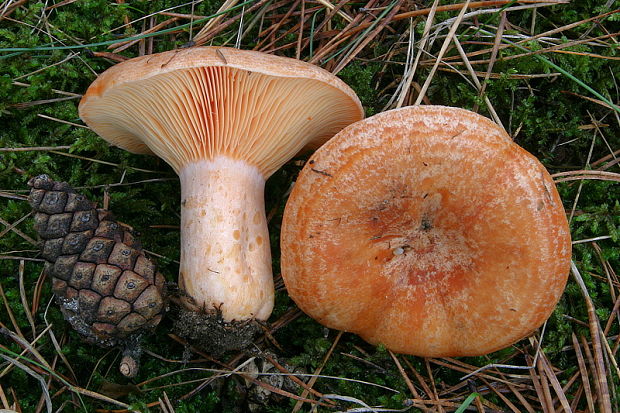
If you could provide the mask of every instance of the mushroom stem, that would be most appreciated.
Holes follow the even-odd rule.
[[[187,295],[183,304],[190,310],[217,310],[225,321],[256,319],[263,320],[268,319],[273,307],[274,293],[269,238],[264,207],[264,191],[265,179],[258,169],[244,161],[219,156],[212,159],[188,163],[179,173],[182,194],[181,221],[181,256],[179,286]]]

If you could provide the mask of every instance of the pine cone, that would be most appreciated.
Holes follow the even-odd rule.
[[[35,229],[42,240],[42,257],[46,260],[45,271],[51,277],[53,291],[65,317],[87,341],[106,347],[118,345],[134,346],[139,335],[146,329],[152,329],[160,322],[164,309],[164,277],[156,270],[156,266],[145,256],[139,243],[129,231],[117,222],[109,211],[95,208],[94,204],[76,192],[66,183],[53,181],[46,175],[41,175],[28,181],[31,188],[29,202],[35,213]],[[125,360],[135,367],[121,366],[122,374],[135,375],[136,360]],[[125,357],[139,355],[140,351],[132,348],[125,351]]]

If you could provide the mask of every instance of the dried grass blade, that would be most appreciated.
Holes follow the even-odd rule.
[[[301,47],[303,36],[304,29],[304,25],[306,18],[305,13],[306,15],[305,0],[301,2],[301,22],[299,25],[299,31],[297,40],[297,44],[296,48],[295,57],[298,60],[300,60],[301,54]],[[310,15],[310,13],[307,14]]]
[[[20,195],[8,193],[0,191],[0,197],[22,201],[27,201],[27,196]]]
[[[503,128],[505,129],[490,100],[487,95],[483,93],[483,86],[473,68],[457,36],[454,36],[454,43],[457,49],[471,76],[474,83],[478,89],[480,94],[483,98],[488,109],[492,116],[494,121]],[[487,70],[487,74],[485,76],[485,80],[486,82],[491,75]]]
[[[3,9],[3,10],[0,11],[0,21],[6,17],[7,17],[14,11],[27,2],[27,0],[19,0],[15,1],[9,1],[5,2]]]
[[[578,365],[587,402],[589,411],[594,412],[595,410],[594,405],[588,373],[582,351],[577,338],[573,332],[572,337],[573,345],[577,357]]]
[[[174,413],[175,411],[171,402],[166,392],[164,390],[163,395],[163,400],[159,399],[160,403],[161,406],[165,413]]]
[[[128,60],[129,60],[129,58],[125,56],[118,54],[110,52],[98,52],[95,51],[91,52],[93,57],[99,57],[109,59],[118,63]],[[142,41],[145,39],[141,39],[138,41]]]
[[[11,358],[0,353],[0,358],[4,359],[29,375],[35,379],[40,383],[42,391],[42,395],[44,396],[47,410],[48,413],[53,413],[51,397],[48,390],[47,385],[43,377],[38,374],[30,368],[17,360]]]
[[[114,404],[123,408],[129,409],[129,405],[99,393],[75,386],[69,386],[69,390],[70,390],[78,394],[86,396],[95,399],[108,403]]]
[[[236,21],[240,19],[241,14],[232,17],[226,21],[218,25],[209,31],[205,31],[199,38],[198,34],[193,40],[194,45],[199,46],[204,44],[213,37],[232,24]],[[250,8],[245,9],[245,14],[249,14],[271,2],[273,0],[260,0],[253,3]],[[236,8],[243,7],[253,2],[247,1],[243,3],[236,6]]]
[[[36,344],[39,340],[40,338],[44,336],[51,327],[51,324],[50,326],[46,327],[38,336],[34,338],[31,344],[32,345]],[[0,378],[4,377],[10,371],[11,367],[12,366],[7,366],[4,370],[0,372]],[[28,352],[28,349],[24,348],[18,357],[21,358]]]
[[[492,384],[487,381],[483,379],[480,380],[507,405],[514,413],[520,413],[523,411],[520,409],[511,402],[507,397],[502,394],[502,392],[497,390]]]
[[[55,66],[60,65],[74,58],[79,56],[79,53],[70,53],[69,55],[62,60],[52,64],[48,65],[29,73],[17,77],[11,80],[15,81],[14,82],[24,78],[26,78],[46,70]]]
[[[571,272],[573,276],[580,288],[586,304],[588,313],[590,329],[592,341],[592,346],[594,351],[595,373],[597,387],[599,408],[602,413],[612,413],[611,403],[601,343],[601,330],[596,312],[593,304],[581,275],[574,262],[575,261],[571,261]]]
[[[449,32],[444,41],[437,57],[435,63],[423,85],[421,90],[414,104],[415,105],[419,105],[422,101],[438,67],[450,43],[454,37],[456,32],[471,1],[467,0],[463,6],[459,14],[452,25]]]
[[[483,82],[481,87],[479,91],[479,97],[483,97],[485,95],[486,87],[496,60],[504,31],[505,26],[507,19],[507,14],[505,10],[500,13],[500,20],[499,25],[496,32],[493,46],[491,52],[491,54]],[[476,113],[478,109],[478,104],[475,104],[473,109]]]
[[[429,38],[430,31],[438,5],[439,0],[434,0],[431,8],[426,20],[423,33],[422,38],[418,47],[418,51],[415,59],[407,74],[405,82],[401,90],[396,106],[396,108],[401,108],[409,91],[423,51]],[[410,30],[415,30],[412,26]]]
[[[524,396],[521,393],[513,384],[509,383],[507,385],[510,390],[517,398],[528,413],[536,413],[535,409],[534,409]]]
[[[227,11],[238,3],[238,0],[226,0],[220,7],[217,12],[218,16],[211,19],[205,24],[192,40],[198,44],[202,44],[201,40],[208,31],[222,20],[224,16]]]
[[[94,158],[86,157],[69,153],[59,152],[54,150],[48,152],[58,155],[79,159],[88,161],[102,164],[116,167],[120,167],[122,165],[114,163],[101,160]],[[142,172],[151,173],[161,174],[161,171],[156,171],[128,166],[126,167],[133,170]],[[104,186],[120,186],[125,184],[122,183],[118,184],[102,185]]]
[[[314,405],[319,405],[323,407],[329,407],[331,406],[324,401],[317,401],[307,398],[303,396],[298,396],[294,394],[271,385],[267,383],[260,380],[255,379],[245,374],[238,373],[243,377],[251,381],[256,385],[262,387],[270,392],[292,399],[297,400],[298,404],[303,403],[308,403]]]
[[[10,231],[14,229],[18,225],[26,219],[31,216],[32,213],[31,212],[25,215],[21,218],[5,228],[4,230],[0,232],[0,238],[7,234]]]
[[[47,361],[39,352],[34,346],[35,340],[31,343],[24,339],[23,335],[19,335],[10,330],[4,328],[0,328],[0,334],[4,334],[12,339],[36,358],[38,363],[42,366],[49,371],[53,371],[50,365]]]
[[[540,54],[532,53],[533,56],[546,65],[561,73],[578,85],[585,89],[598,98],[603,101],[619,114],[620,112],[620,108],[607,98],[580,79],[574,76],[572,73]],[[519,44],[506,39],[501,39],[506,43],[526,52],[529,53],[532,51]],[[493,33],[491,33],[483,29],[479,29],[480,32],[488,35]]]
[[[14,108],[19,110],[24,109],[35,106],[42,105],[59,102],[81,98],[78,96],[66,96],[64,97],[38,100],[26,102],[19,103],[8,105],[9,108]]]
[[[61,1],[45,8],[45,11],[53,10],[54,9],[60,7],[76,2],[78,0],[63,0]]]
[[[41,296],[44,284],[47,277],[47,273],[42,269],[40,273],[34,288],[32,300],[31,310],[30,310],[32,314],[36,314],[39,308]]]
[[[0,148],[0,152],[17,152],[34,151],[38,151],[67,150],[72,147],[69,145],[65,145],[63,146],[52,146],[30,147],[26,147],[4,148]]]
[[[553,388],[556,393],[561,404],[563,408],[566,413],[572,413],[572,410],[564,392],[553,370],[550,366],[548,361],[542,352],[539,358],[539,362],[542,367],[549,382]],[[552,407],[554,402],[551,402]]]
[[[598,180],[602,180],[615,181],[620,182],[620,173],[609,172],[605,171],[591,170],[578,170],[574,171],[562,172],[551,175],[556,183],[575,180],[594,179]]]
[[[518,45],[539,39],[551,36],[551,35],[567,31],[583,24],[599,20],[614,14],[620,13],[620,9],[604,13],[563,26],[535,35],[527,37],[514,43]],[[469,57],[487,54],[491,52],[490,48],[467,53]],[[512,45],[508,44],[500,46],[500,49],[510,48]],[[445,58],[446,61],[451,60],[455,60],[457,56],[455,56]],[[474,8],[474,6],[470,4],[470,8]]]
[[[2,298],[10,320],[17,334],[23,337],[23,335],[21,331],[9,304],[9,302],[4,292],[4,290],[2,286],[2,283],[0,283],[0,298]],[[0,328],[0,333],[2,330],[0,326]]]
[[[340,9],[340,7],[337,7],[332,4],[326,0],[317,0],[317,2],[321,4],[327,8],[331,11],[334,11],[345,20],[350,23],[351,21],[352,23],[353,18],[352,18]]]
[[[551,413],[555,412],[555,411],[551,394],[551,390],[549,386],[549,380],[544,369],[543,364],[540,356],[537,361],[536,366],[538,373],[538,378],[539,376],[542,392],[542,398],[541,402],[545,407],[547,411]]]
[[[605,335],[602,330],[600,330],[601,338],[601,342],[605,348],[605,353],[608,357],[612,366],[614,367],[616,374],[616,376],[620,378],[620,371],[617,360],[615,356],[614,352],[609,345],[609,344]],[[612,390],[615,390],[613,386],[612,385]],[[610,376],[611,378],[611,374],[610,372]]]
[[[320,32],[331,20],[335,15],[347,2],[347,0],[341,0],[333,9],[328,12],[322,22],[317,26],[313,27],[314,20],[312,21],[311,26],[311,30],[310,35],[304,42],[302,46],[302,50],[309,46],[310,46],[309,56],[310,60],[314,55],[313,44],[316,34]]]
[[[0,385],[0,400],[2,403],[3,408],[8,409],[10,409],[10,406],[8,400],[1,384]]]
[[[613,322],[618,315],[618,313],[620,310],[620,296],[618,296],[611,311],[610,316],[606,324],[603,334],[606,335],[608,334]],[[612,287],[613,289],[613,284]]]
[[[77,93],[69,92],[64,91],[56,89],[49,89],[53,92],[57,94],[68,96],[75,96],[80,97],[83,95]],[[21,82],[13,81],[12,84],[16,86],[24,87],[28,87],[33,86],[30,84]]]
[[[77,127],[86,129],[90,129],[89,127],[72,122],[60,119],[46,115],[42,114],[38,114],[37,116],[42,118],[45,119],[54,121],[66,124]]]
[[[380,20],[377,20],[375,28],[366,35],[364,34],[360,35],[360,42],[350,51],[343,57],[332,73],[336,74],[341,71],[344,67],[354,59],[360,51],[380,33],[392,20],[394,16],[400,8],[404,0],[397,0],[389,5],[387,9],[381,15],[388,14]],[[374,26],[370,26],[369,29],[373,27]]]
[[[276,37],[277,30],[281,27],[290,16],[294,14],[294,10],[301,0],[293,4],[284,17],[269,29],[265,30],[266,33],[269,32],[262,41],[254,47],[254,50],[258,50],[266,52],[277,50],[279,48],[273,48],[277,42],[298,30],[302,30],[309,16],[301,16],[301,20],[286,30]],[[297,44],[297,41],[289,44],[288,48]]]
[[[500,1],[483,1],[471,2],[468,7],[472,9],[483,7],[498,6],[502,6],[515,3],[515,0],[504,0]],[[393,19],[395,21],[429,14],[432,8],[426,8],[424,9],[416,10],[395,15]],[[519,1],[519,3],[534,4],[540,4],[541,6],[546,6],[558,4],[566,4],[570,2],[570,0],[558,0],[557,2],[541,0],[530,0],[532,1],[523,0]],[[465,3],[460,3],[458,4],[447,5],[437,7],[437,12],[454,11],[463,9]],[[347,38],[368,27],[371,24],[367,22],[365,23],[360,23],[343,35]],[[609,12],[591,19],[600,18],[614,13]]]
[[[29,307],[25,289],[24,280],[25,260],[20,260],[18,269],[19,283],[20,297],[25,314],[30,324],[32,331],[32,338],[36,337],[37,333],[36,332],[36,328],[34,320]]]
[[[48,324],[47,320],[44,320],[48,326],[45,330],[49,330],[49,335],[56,353],[67,367],[75,383],[79,382],[78,381],[77,376],[71,365],[66,357],[62,351],[60,344],[59,344],[53,331],[51,328],[53,324]]]
[[[4,225],[16,234],[31,244],[36,246],[37,242],[33,239],[18,229],[11,225],[11,224],[0,217],[0,224]]]
[[[597,99],[582,95],[574,92],[568,91],[562,91],[562,94],[563,93],[579,97],[607,108],[612,110],[612,107],[605,102],[599,99]],[[596,164],[594,162],[593,166]]]
[[[490,0],[482,1],[473,2],[468,6],[463,3],[454,4],[441,6],[437,8],[437,12],[441,12],[461,10],[468,7],[473,9],[483,7],[503,6],[515,3],[536,4],[546,4],[550,5],[555,4],[567,4],[571,0],[560,0],[556,1],[544,0],[523,0],[519,1],[511,0],[496,1]],[[397,20],[414,17],[427,14],[431,10],[427,8],[403,13],[395,16],[395,20]]]
[[[351,36],[356,33],[363,30],[372,24],[368,21],[370,20],[370,16],[359,12],[354,18],[346,27],[341,30],[337,31],[335,35],[328,33],[323,33],[322,36],[331,37],[327,43],[317,50],[314,56],[309,61],[310,63],[317,64],[330,53],[339,45],[345,41]],[[373,6],[376,0],[370,0],[363,8],[369,8]],[[321,34],[315,37],[322,38]]]
[[[127,49],[142,40],[143,40],[143,36],[139,39],[136,39],[128,41],[124,40],[125,41],[118,42],[108,46],[108,49],[113,49],[112,53],[116,54]],[[175,22],[180,19],[177,17],[172,17],[148,29],[137,35],[138,36],[142,36],[153,33],[157,32],[167,26]]]
[[[426,382],[419,372],[413,367],[407,358],[403,358],[405,362],[409,368],[413,373],[420,384],[424,391],[429,397],[432,393],[431,389],[428,386]]]
[[[615,158],[620,155],[620,149],[619,149],[610,154],[607,155],[590,164],[593,167],[598,166],[598,165],[606,162],[613,158],[618,159],[619,158]],[[580,95],[579,96],[587,99],[591,99]]]
[[[441,401],[438,395],[437,388],[436,390],[435,382],[429,360],[428,358],[424,358],[425,365],[428,375],[429,381],[431,385],[431,391],[428,395],[433,398],[431,399],[438,402]],[[439,403],[438,405],[438,411],[441,413],[445,410],[443,408]]]
[[[537,373],[535,369],[530,369],[530,376],[536,392],[542,409],[544,413],[553,413],[553,410],[550,412],[546,400],[546,398],[541,381],[541,379]],[[530,357],[526,357],[528,364],[532,363],[533,361]]]

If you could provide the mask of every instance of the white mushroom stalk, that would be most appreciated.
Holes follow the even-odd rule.
[[[181,251],[181,264],[178,285],[193,298],[186,301],[186,306],[198,311],[202,305],[211,308],[221,308],[222,316],[225,320],[267,319],[272,311],[274,294],[269,237],[263,204],[265,180],[257,168],[245,162],[224,157],[217,157],[213,160],[189,163],[179,173],[182,188]]]
[[[215,310],[224,321],[266,320],[271,313],[274,298],[269,238],[264,208],[264,181],[287,161],[304,149],[315,149],[344,127],[362,118],[363,112],[359,101],[352,90],[337,78],[320,68],[300,61],[254,52],[220,48],[192,48],[136,58],[107,69],[90,87],[80,104],[80,116],[98,134],[113,144],[135,153],[154,153],[175,168],[181,179],[181,259],[179,285],[184,292],[183,305],[190,311]]]

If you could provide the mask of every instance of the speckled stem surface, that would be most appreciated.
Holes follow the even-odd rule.
[[[187,295],[184,299],[185,306],[192,311],[219,309],[225,321],[255,319],[266,320],[272,311],[274,294],[269,237],[264,207],[264,191],[265,179],[257,168],[243,161],[221,156],[216,158],[187,164],[179,173],[182,191],[181,214],[181,258],[179,285]]]

